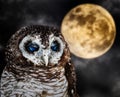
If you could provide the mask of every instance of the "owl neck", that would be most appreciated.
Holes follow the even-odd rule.
[[[21,79],[19,78],[23,79],[23,76],[26,76],[28,79],[28,77],[31,78],[39,79],[43,81],[46,81],[58,78],[58,79],[62,77],[65,73],[65,70],[63,66],[58,66],[51,68],[45,68],[47,69],[43,68],[20,68],[16,66],[12,66],[11,68],[11,66],[7,66],[6,69],[11,72],[14,76],[17,76],[15,77]],[[46,79],[48,80],[43,80]]]

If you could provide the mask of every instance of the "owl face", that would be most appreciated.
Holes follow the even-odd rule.
[[[7,56],[11,56],[12,57],[14,56],[14,59],[12,58],[13,61],[15,61],[20,65],[27,65],[29,64],[35,66],[50,67],[54,66],[61,65],[62,61],[63,63],[67,62],[65,60],[67,59],[68,61],[69,57],[69,50],[65,41],[63,37],[59,31],[57,29],[49,27],[39,26],[28,26],[30,27],[25,27],[21,29],[16,33],[14,34],[10,40],[7,48],[10,48],[7,51]],[[9,57],[7,57],[8,59],[9,61]]]
[[[52,34],[48,37],[48,41],[45,40],[47,45],[42,44],[42,41],[39,35],[31,35],[33,36],[28,35],[23,38],[19,45],[19,48],[23,56],[29,60],[36,65],[43,65],[48,66],[50,64],[58,64],[58,62],[60,59],[63,53],[65,46],[65,41],[64,43],[60,37],[53,36],[55,35],[53,34]]]

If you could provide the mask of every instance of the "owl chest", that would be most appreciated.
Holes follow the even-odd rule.
[[[59,79],[52,79],[52,80],[47,82],[39,81],[35,79],[32,79],[26,82],[18,82],[17,85],[18,88],[21,93],[25,92],[26,90],[26,94],[30,96],[31,95],[33,97],[69,97],[66,95],[68,95],[67,93],[68,83],[65,76],[64,76]]]
[[[24,77],[24,80],[20,80],[18,81],[11,73],[11,76],[8,72],[7,74],[3,74],[2,85],[1,84],[2,88],[2,95],[5,95],[1,97],[5,97],[7,96],[12,97],[68,97],[68,90],[67,92],[68,87],[68,83],[66,77],[61,73],[58,78],[56,77],[48,78],[41,73],[42,74],[41,77],[37,78],[34,78],[32,74],[32,76],[29,75]]]

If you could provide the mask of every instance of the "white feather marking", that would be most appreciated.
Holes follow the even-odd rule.
[[[2,97],[16,97],[17,93],[18,94],[20,95],[17,97],[42,97],[40,96],[44,97],[44,96],[41,95],[45,95],[45,97],[63,97],[68,97],[67,86],[68,88],[68,83],[66,77],[65,78],[64,73],[61,72],[62,76],[58,79],[59,78],[53,78],[52,80],[48,79],[46,79],[50,82],[39,81],[39,79],[24,77],[26,80],[20,81],[15,80],[16,78],[11,74],[6,71],[4,71],[2,75],[1,82],[1,91]],[[46,91],[46,94],[43,94],[43,91]],[[65,72],[64,69],[64,68],[62,69],[60,70]],[[56,71],[57,69],[55,68],[54,70]],[[40,71],[42,71],[41,69]],[[43,78],[42,76],[41,78]]]

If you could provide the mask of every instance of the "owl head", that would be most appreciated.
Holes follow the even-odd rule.
[[[39,67],[48,68],[56,66],[64,66],[68,61],[70,57],[70,53],[66,42],[65,42],[64,38],[60,32],[60,31],[55,28],[46,26],[34,25],[30,26],[24,27],[19,30],[14,34],[13,35],[10,39],[7,45],[6,50],[6,60],[8,64],[8,65],[13,66],[20,66],[24,68],[27,67]]]

